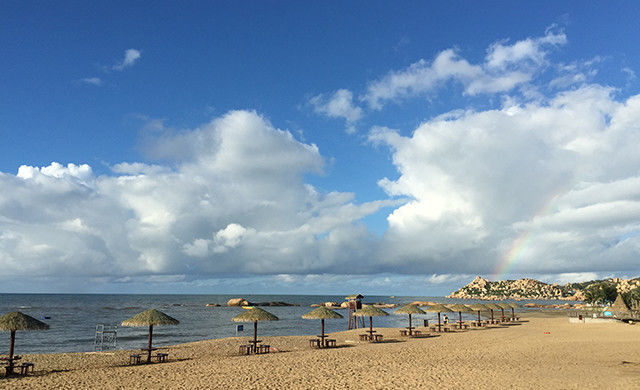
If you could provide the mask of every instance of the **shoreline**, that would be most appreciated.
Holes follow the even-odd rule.
[[[237,347],[249,337],[228,337],[160,347],[163,352],[169,353],[169,362],[148,365],[128,366],[128,356],[132,350],[122,350],[106,352],[81,352],[23,355],[36,364],[36,375],[23,378],[0,378],[0,388],[22,389],[35,388],[49,389],[60,388],[172,388],[182,389],[215,388],[241,389],[254,388],[348,388],[362,386],[366,388],[492,388],[498,382],[506,388],[604,388],[616,385],[629,387],[640,382],[640,327],[618,323],[586,325],[569,324],[566,313],[550,313],[546,311],[525,313],[521,324],[441,334],[433,337],[409,339],[400,337],[397,328],[375,328],[385,338],[385,342],[371,344],[359,341],[358,336],[362,329],[330,333],[338,342],[339,348],[321,350],[309,349],[308,336],[259,336],[263,341],[280,351],[263,355],[239,356]]]

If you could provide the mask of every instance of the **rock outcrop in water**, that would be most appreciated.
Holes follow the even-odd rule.
[[[295,304],[279,301],[263,302],[253,303],[243,298],[234,298],[227,301],[227,306],[299,306]]]

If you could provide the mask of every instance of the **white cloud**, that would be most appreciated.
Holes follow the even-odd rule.
[[[457,272],[490,274],[502,258],[508,256],[515,273],[632,271],[638,269],[637,258],[640,253],[640,237],[632,233],[640,230],[640,193],[640,157],[636,146],[640,141],[640,94],[618,102],[609,88],[587,85],[578,89],[559,93],[548,101],[484,111],[458,111],[426,121],[408,138],[388,128],[373,128],[369,137],[371,141],[388,145],[400,176],[396,179],[382,179],[379,184],[390,195],[412,197],[412,201],[394,210],[388,217],[389,227],[381,247],[388,262],[404,269],[453,273]],[[523,234],[527,237],[525,246],[513,248]]]
[[[434,90],[448,80],[459,81],[464,87],[465,93],[471,95],[486,93],[507,92],[518,86],[528,82],[547,64],[546,56],[550,48],[567,43],[565,33],[548,32],[544,37],[530,38],[507,45],[499,42],[490,45],[483,63],[473,65],[450,48],[439,53],[431,63],[423,59],[402,70],[391,72],[379,80],[370,83],[363,98],[372,109],[380,109],[386,101],[414,96]]]
[[[344,118],[346,122],[346,129],[347,133],[351,134],[355,133],[355,128],[354,124],[361,118],[363,113],[361,108],[353,104],[353,95],[351,91],[344,89],[339,89],[330,96],[328,98],[321,94],[311,98],[309,101],[314,108],[314,112],[326,115],[331,118]]]
[[[323,159],[315,145],[298,142],[288,131],[276,129],[266,120],[253,112],[233,111],[194,130],[161,134],[147,142],[148,152],[160,159],[172,159],[168,164],[121,163],[114,166],[112,176],[95,176],[90,166],[54,163],[44,167],[20,166],[17,175],[0,173],[0,265],[7,274],[31,277],[65,275],[103,277],[125,281],[124,277],[139,278],[151,275],[187,275],[191,278],[206,278],[212,275],[289,274],[312,272],[339,272],[342,268],[371,256],[374,248],[362,250],[362,244],[371,236],[358,220],[394,202],[384,201],[355,204],[353,194],[334,192],[324,194],[304,182],[303,175],[322,172]]]
[[[112,67],[113,70],[121,71],[128,67],[133,66],[141,57],[141,51],[134,49],[127,49],[125,52],[124,58],[121,62],[117,64]]]
[[[102,85],[102,81],[100,78],[96,77],[92,77],[88,78],[83,78],[81,81],[84,83],[97,86],[101,86]]]

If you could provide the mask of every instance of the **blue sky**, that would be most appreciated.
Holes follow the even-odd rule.
[[[488,3],[450,2],[440,4],[369,2],[331,3],[291,2],[157,3],[11,2],[0,5],[0,179],[0,263],[20,275],[20,283],[7,281],[8,288],[29,291],[27,280],[44,280],[51,290],[65,291],[70,275],[89,291],[133,291],[242,292],[259,280],[277,291],[330,293],[346,283],[376,293],[436,294],[445,292],[478,274],[492,276],[508,261],[510,276],[528,275],[556,282],[610,274],[635,276],[640,242],[636,214],[640,196],[636,161],[640,156],[631,146],[639,135],[633,122],[639,85],[638,6],[632,1],[613,7],[581,2]],[[513,247],[523,232],[534,232],[538,240],[517,255]],[[205,199],[213,199],[199,217],[193,210]]]

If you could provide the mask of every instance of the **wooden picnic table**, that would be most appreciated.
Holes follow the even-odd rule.
[[[15,362],[21,359],[21,356],[14,355],[11,359],[7,356],[0,357],[0,361],[5,362],[6,362],[5,368],[6,374],[7,376],[13,374],[15,365]]]

